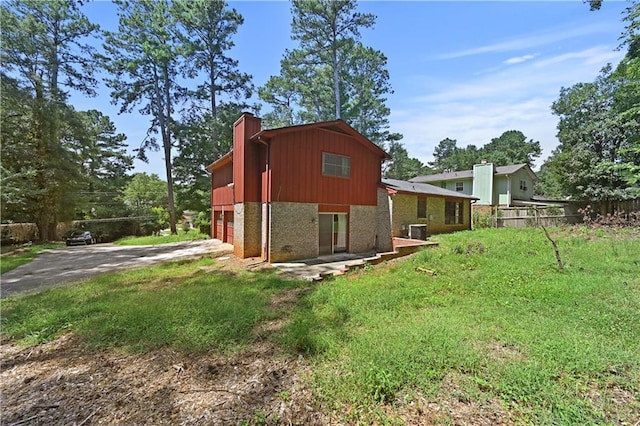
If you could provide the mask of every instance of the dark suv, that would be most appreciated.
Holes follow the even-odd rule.
[[[66,245],[69,246],[76,244],[81,244],[86,245],[93,244],[97,241],[95,239],[89,231],[78,230],[74,230],[69,233],[66,239]]]

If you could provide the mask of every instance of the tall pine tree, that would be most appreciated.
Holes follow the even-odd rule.
[[[272,77],[259,91],[261,99],[272,106],[272,111],[268,116],[269,122],[295,124],[307,122],[343,119],[362,134],[381,146],[391,140],[397,140],[400,135],[388,133],[388,116],[390,112],[386,104],[386,95],[392,92],[386,67],[386,57],[380,52],[362,45],[360,41],[362,29],[373,27],[375,23],[375,15],[358,12],[356,0],[294,0],[292,4],[292,39],[298,42],[298,47],[285,53],[281,63],[281,75]]]
[[[116,2],[120,8],[120,19],[118,32],[108,34],[105,47],[110,56],[105,65],[113,76],[107,80],[107,84],[112,90],[111,95],[113,99],[121,104],[121,112],[128,112],[141,103],[140,114],[151,116],[151,122],[145,139],[138,150],[139,159],[147,160],[146,152],[150,150],[163,150],[167,185],[167,194],[170,228],[172,233],[177,233],[172,160],[172,150],[174,141],[176,104],[184,94],[184,88],[178,84],[180,67],[184,52],[175,11],[168,0],[143,0],[131,2],[124,0]],[[161,146],[156,139],[156,133],[160,134]]]
[[[2,92],[3,116],[9,120],[6,127],[3,119],[2,143],[3,147],[2,169],[4,173],[3,185],[20,184],[26,191],[20,198],[23,208],[12,212],[17,215],[16,219],[33,221],[37,224],[42,241],[54,238],[58,221],[69,219],[73,211],[68,207],[81,177],[76,166],[73,151],[68,145],[74,113],[66,104],[69,89],[88,95],[95,95],[96,80],[93,76],[97,64],[95,51],[85,40],[97,34],[98,26],[91,23],[81,11],[78,2],[70,0],[53,0],[48,1],[12,1],[0,5],[3,45],[1,55],[3,86],[10,90]],[[12,104],[25,114],[20,119],[23,123],[15,123],[16,116],[3,108]],[[22,164],[23,170],[20,180],[5,180],[11,176],[15,177],[17,164]],[[22,152],[30,153],[24,159],[12,158],[11,153]],[[25,103],[18,106],[17,101]]]

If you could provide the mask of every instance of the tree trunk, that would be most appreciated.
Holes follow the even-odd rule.
[[[170,221],[170,229],[172,234],[177,234],[176,219],[176,214],[174,200],[174,192],[172,172],[172,165],[171,150],[172,146],[171,139],[170,123],[171,113],[171,104],[170,81],[168,73],[168,66],[165,62],[163,66],[164,92],[164,104],[165,110],[161,112],[162,120],[161,129],[165,158],[165,166],[167,178],[168,196],[168,206]]]
[[[210,75],[210,89],[211,93],[210,97],[211,115],[211,143],[214,148],[214,152],[212,154],[214,155],[214,159],[218,159],[218,158],[225,153],[220,152],[220,146],[218,141],[217,126],[217,112],[215,82],[214,69],[215,71],[215,62],[212,57],[209,65],[211,70]]]
[[[338,68],[337,53],[334,47],[332,61],[333,59],[333,76],[334,80],[335,102],[335,113],[336,119],[341,119],[341,110],[340,87],[339,70]]]

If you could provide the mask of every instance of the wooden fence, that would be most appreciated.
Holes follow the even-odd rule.
[[[562,207],[498,207],[494,216],[494,226],[499,228],[504,227],[513,227],[517,228],[528,227],[533,227],[541,225],[546,227],[580,223],[583,221],[583,215],[577,212],[577,209],[571,206],[566,206]]]

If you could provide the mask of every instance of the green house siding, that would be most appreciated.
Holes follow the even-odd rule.
[[[451,191],[459,192],[466,195],[472,195],[473,191],[473,179],[456,179],[452,180],[437,182],[432,184]],[[458,188],[459,184],[462,184],[462,191],[459,191]]]
[[[512,176],[512,200],[529,200],[533,197],[534,193],[534,182],[529,173],[524,170],[520,170]],[[520,181],[523,181],[525,184],[526,190],[520,190]]]
[[[534,193],[533,190],[534,182],[529,173],[524,170],[519,170],[512,175],[497,176],[495,182],[495,190],[497,194],[499,205],[512,205],[517,200],[530,200]],[[521,180],[522,182],[525,189],[521,189]]]
[[[474,165],[473,170],[474,179],[473,180],[473,195],[480,199],[475,203],[478,205],[489,205],[494,204],[494,193],[493,195],[494,187],[494,166],[490,163],[485,164],[480,164]]]

